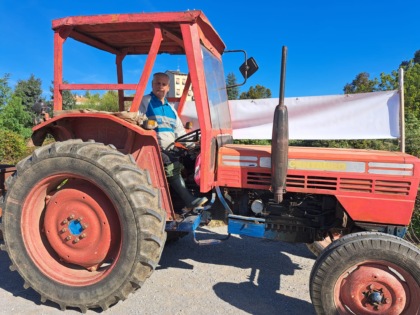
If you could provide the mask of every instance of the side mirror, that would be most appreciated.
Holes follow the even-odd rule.
[[[244,85],[249,77],[251,77],[258,69],[259,68],[254,58],[253,57],[247,58],[246,52],[243,50],[225,50],[224,53],[241,52],[244,54],[244,58],[245,60],[243,64],[239,67],[239,71],[240,71],[244,79],[244,82],[240,84],[231,85],[226,87],[227,89],[235,87]]]
[[[259,68],[254,58],[252,56],[241,65],[239,69],[241,73],[245,80],[253,75]]]

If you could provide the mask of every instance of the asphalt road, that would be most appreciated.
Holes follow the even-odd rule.
[[[194,243],[192,233],[176,242],[166,245],[159,266],[142,288],[131,294],[126,301],[121,301],[105,312],[98,310],[89,310],[86,314],[119,314],[123,315],[138,314],[186,314],[214,315],[245,314],[265,315],[276,314],[316,314],[310,302],[308,281],[314,258],[305,245],[284,243],[246,237],[231,236],[228,240],[216,245],[201,246]],[[0,314],[80,314],[78,310],[67,310],[63,313],[55,303],[40,304],[38,294],[31,289],[24,290],[23,281],[17,273],[9,270],[10,260],[5,252],[0,252]],[[214,233],[226,234],[226,227],[199,229],[196,238],[203,239],[217,237]]]

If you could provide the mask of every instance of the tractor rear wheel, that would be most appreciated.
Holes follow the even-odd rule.
[[[7,251],[12,262],[11,270],[17,270],[24,280],[24,288],[31,287],[40,294],[42,303],[48,300],[55,302],[64,310],[68,307],[77,307],[83,312],[90,308],[101,307],[104,311],[111,305],[123,300],[132,292],[141,286],[150,275],[159,261],[165,241],[165,213],[159,206],[159,193],[152,185],[148,172],[139,169],[132,158],[119,152],[115,148],[98,143],[69,140],[64,142],[57,142],[38,149],[30,157],[18,163],[16,173],[8,179],[8,191],[5,198],[2,227],[5,245],[1,248]]]
[[[417,314],[420,310],[420,302],[418,298],[420,294],[420,250],[400,238],[391,236],[385,237],[376,233],[364,232],[362,237],[345,237],[334,243],[322,253],[315,264],[312,271],[310,288],[311,298],[317,314],[338,314],[342,315],[359,314]]]

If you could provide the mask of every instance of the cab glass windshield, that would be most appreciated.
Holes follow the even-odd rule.
[[[214,129],[231,129],[231,118],[228,103],[225,79],[222,62],[217,58],[206,48],[202,45],[202,50],[204,67],[210,112],[212,127]]]

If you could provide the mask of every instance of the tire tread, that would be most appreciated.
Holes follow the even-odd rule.
[[[86,161],[99,168],[110,176],[125,194],[134,214],[138,230],[138,244],[137,257],[128,276],[120,287],[112,290],[103,290],[103,296],[94,301],[82,303],[75,301],[74,297],[59,299],[52,294],[41,291],[42,283],[32,283],[15,263],[11,264],[10,269],[19,273],[23,277],[26,289],[30,287],[41,294],[41,303],[49,300],[58,304],[63,311],[68,307],[77,307],[84,313],[90,308],[101,308],[105,310],[120,300],[126,299],[129,294],[141,286],[157,266],[166,240],[165,223],[165,211],[159,208],[159,195],[152,185],[148,171],[140,170],[137,166],[132,156],[123,154],[115,149],[115,147],[94,142],[84,142],[78,139],[61,142],[56,142],[37,149],[27,158],[17,164],[17,170],[14,175],[9,177],[6,184],[10,191],[17,182],[18,178],[25,175],[28,170],[34,168],[36,164],[46,160],[63,157],[70,157]],[[7,251],[13,262],[16,254],[6,240],[2,249]],[[0,226],[0,230],[8,230],[3,222]],[[5,200],[6,209],[4,212],[7,217],[7,194]],[[119,172],[124,172],[124,176],[118,176]],[[129,184],[134,180],[138,185]],[[128,182],[126,178],[132,178]]]

